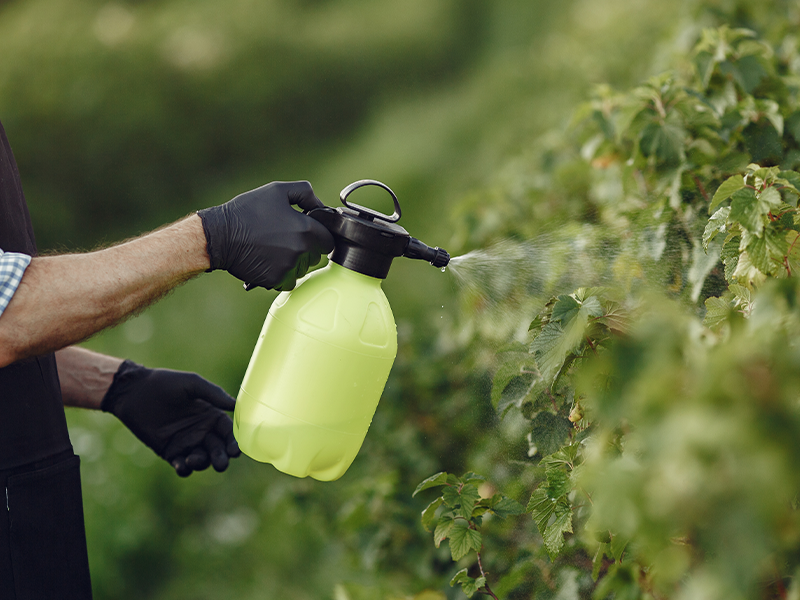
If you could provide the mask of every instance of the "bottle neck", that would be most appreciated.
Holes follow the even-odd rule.
[[[385,279],[391,266],[394,255],[387,255],[372,249],[348,243],[343,243],[337,240],[337,245],[330,257],[331,261],[355,272],[369,276],[373,278]]]
[[[331,260],[328,264],[328,268],[339,276],[359,280],[367,284],[377,287],[381,287],[383,279],[369,276],[346,267],[334,262]]]

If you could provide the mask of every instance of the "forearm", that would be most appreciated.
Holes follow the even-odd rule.
[[[93,409],[99,409],[102,400],[108,390],[121,363],[121,359],[101,354],[77,347],[69,347],[60,350],[55,353],[63,401],[64,405],[69,406]]]
[[[172,225],[119,245],[91,253],[34,258],[28,267],[17,291],[0,319],[0,367],[24,358],[58,350],[85,339],[153,302],[179,284],[209,268],[205,237],[200,218],[193,215]]]

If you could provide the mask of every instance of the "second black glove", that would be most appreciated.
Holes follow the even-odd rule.
[[[179,475],[187,476],[194,470],[202,470],[212,464],[217,471],[225,471],[230,459],[241,455],[234,437],[232,420],[225,411],[234,411],[235,401],[221,388],[193,373],[163,369],[149,369],[126,359],[120,366],[109,389],[102,400],[101,409],[115,415],[143,442],[173,466]]]

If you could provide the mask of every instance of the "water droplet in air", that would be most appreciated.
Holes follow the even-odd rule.
[[[442,266],[444,267],[441,267],[441,272],[444,272],[442,273],[446,272],[446,266]]]

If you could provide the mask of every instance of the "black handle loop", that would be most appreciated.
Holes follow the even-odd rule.
[[[358,212],[359,216],[371,221],[376,218],[387,222],[394,223],[398,221],[401,217],[401,210],[398,199],[392,190],[386,185],[376,180],[364,179],[352,183],[343,189],[340,193],[340,199],[343,205]],[[388,191],[393,200],[394,206],[394,213],[391,215],[386,215],[377,211],[364,207],[354,203],[347,203],[347,197],[355,190],[366,185],[372,185],[380,187]]]

